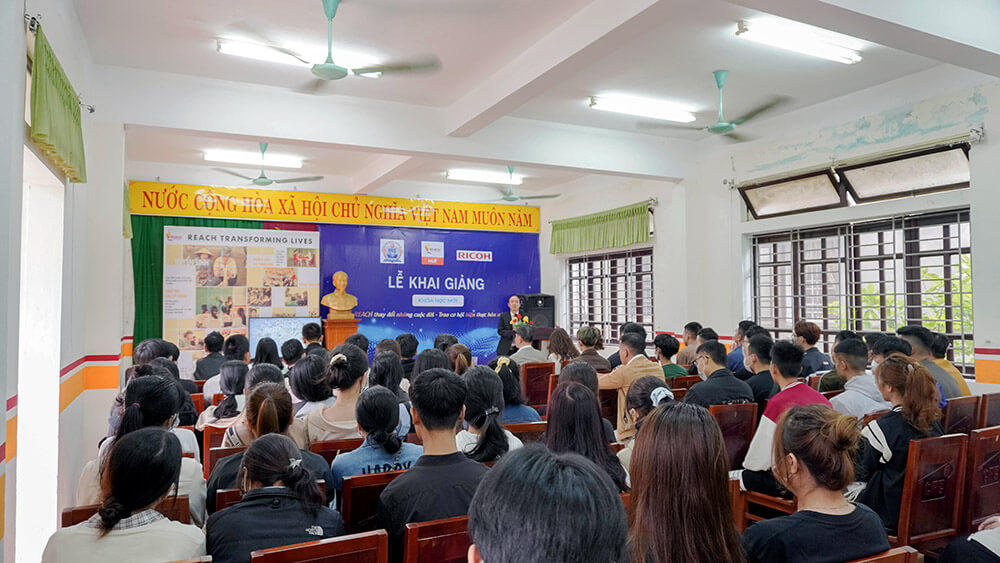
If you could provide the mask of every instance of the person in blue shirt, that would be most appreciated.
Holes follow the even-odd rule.
[[[344,478],[348,476],[370,474],[409,469],[412,465],[423,453],[423,449],[420,445],[402,442],[395,431],[399,423],[399,409],[396,395],[386,387],[375,386],[361,392],[356,405],[356,418],[360,432],[364,440],[362,445],[350,452],[340,454],[332,462],[331,469],[334,479],[333,486],[339,500]]]
[[[795,343],[802,347],[804,351],[804,355],[802,363],[802,370],[798,377],[805,378],[816,372],[825,372],[833,369],[833,364],[829,356],[819,350],[816,345],[822,334],[820,327],[816,323],[800,320],[794,326]]]
[[[754,375],[744,365],[744,354],[742,346],[748,330],[756,326],[755,322],[748,320],[743,320],[739,322],[734,334],[732,351],[727,356],[726,367],[735,374],[737,378],[745,381]]]
[[[503,397],[505,405],[498,420],[502,424],[510,424],[542,421],[539,413],[534,409],[524,404],[518,368],[517,364],[509,358],[504,356],[499,356],[490,363],[489,367],[493,369],[500,378],[503,385]]]

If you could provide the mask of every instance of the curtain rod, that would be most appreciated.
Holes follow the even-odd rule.
[[[653,208],[658,205],[658,197],[652,196],[647,199],[648,206],[648,210],[651,214],[653,212]],[[550,220],[546,222],[550,224],[558,220]]]

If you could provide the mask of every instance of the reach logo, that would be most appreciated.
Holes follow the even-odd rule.
[[[404,264],[404,240],[398,239],[380,239],[380,263],[387,264]]]
[[[421,241],[421,264],[426,265],[444,265],[444,243],[437,241]]]
[[[464,250],[458,250],[456,253],[456,260],[459,261],[488,262],[493,262],[493,255],[492,251]]]

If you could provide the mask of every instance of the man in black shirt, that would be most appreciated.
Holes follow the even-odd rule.
[[[380,497],[375,527],[385,529],[389,536],[389,561],[402,561],[405,524],[412,522],[422,522],[466,515],[477,486],[487,471],[486,466],[470,459],[457,450],[454,428],[464,415],[466,388],[461,378],[452,371],[441,368],[434,368],[421,373],[414,378],[409,393],[412,404],[411,413],[413,425],[423,444],[424,453],[411,468],[388,485]]]
[[[323,337],[322,329],[318,323],[308,323],[302,326],[302,339],[305,346],[305,354],[309,355],[314,354],[324,355],[326,350],[322,343]]]
[[[710,340],[699,346],[695,362],[700,375],[707,376],[705,380],[692,386],[684,397],[683,402],[707,407],[711,405],[720,404],[748,403],[753,401],[753,394],[747,383],[739,380],[725,366],[727,353],[725,346],[717,340]]]
[[[758,421],[763,414],[767,400],[779,392],[779,387],[774,381],[770,369],[771,358],[770,354],[773,341],[767,333],[754,334],[744,341],[744,364],[755,374],[745,381],[752,391],[754,400],[758,405],[757,417]]]
[[[201,381],[206,380],[218,374],[221,364],[225,361],[223,355],[220,353],[223,347],[224,339],[219,332],[213,331],[206,335],[204,341],[204,347],[207,355],[195,362],[194,379]]]
[[[645,343],[647,335],[645,328],[641,325],[631,322],[622,324],[619,331],[619,340],[625,334],[630,332],[640,335]],[[612,370],[622,364],[621,363],[620,353],[616,352],[607,358],[611,366]],[[645,351],[643,350],[641,355],[646,356]]]

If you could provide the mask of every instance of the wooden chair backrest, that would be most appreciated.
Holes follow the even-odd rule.
[[[534,407],[546,404],[549,380],[549,376],[555,372],[555,364],[552,362],[542,362],[538,363],[525,363],[520,366],[520,372],[522,392],[527,401],[528,405]]]
[[[619,442],[613,442],[609,444],[609,446],[612,452],[616,454],[625,448],[625,444],[623,444]]]
[[[977,428],[985,428],[995,426],[1000,426],[1000,393],[990,393],[981,395],[981,413]]]
[[[823,374],[812,374],[814,375],[809,375],[806,379],[807,384],[812,388],[818,391]]]
[[[900,546],[872,556],[854,560],[846,563],[917,563],[919,554],[917,550],[909,546]]]
[[[198,393],[202,393],[203,391],[204,386],[207,380],[194,380]]]
[[[205,410],[205,404],[204,395],[201,393],[195,393],[190,395],[195,409],[199,414]]]
[[[168,519],[187,524],[190,524],[190,514],[189,499],[187,495],[177,495],[176,497],[169,496],[160,502],[155,509]],[[101,505],[95,504],[65,508],[61,514],[61,527],[68,527],[78,524],[87,520],[99,510]]]
[[[1000,426],[973,430],[970,435],[966,473],[966,484],[963,503],[962,534],[974,533],[982,521],[997,511],[1000,506]]]
[[[546,400],[546,406],[551,402],[551,398],[554,391],[558,384],[559,374],[552,373],[549,377],[547,393]]]
[[[219,511],[232,505],[239,503],[242,499],[243,493],[237,488],[231,489],[221,489],[216,491],[216,511]],[[317,486],[319,487],[321,495],[325,497],[326,490],[325,485],[325,480],[317,480]]]
[[[563,368],[567,366],[568,364],[572,363],[577,360],[566,360],[561,362],[560,367]]]
[[[948,403],[944,409],[943,414],[942,426],[945,434],[952,434],[956,433],[967,434],[977,427],[978,422],[981,415],[980,410],[980,396],[968,396],[949,399]]]
[[[219,405],[224,398],[226,396],[222,393],[215,393],[212,397],[212,405],[215,406]]]
[[[504,425],[504,427],[518,438],[522,443],[526,444],[538,441],[539,437],[546,431],[547,425],[545,420],[540,422],[518,423]]]
[[[380,495],[389,483],[405,471],[394,471],[390,472],[344,477],[342,487],[341,511],[347,533],[357,533],[373,529]]]
[[[844,389],[838,389],[834,390],[821,392],[822,395],[828,399],[830,399],[844,392]]]
[[[730,464],[730,469],[740,469],[756,430],[758,405],[754,402],[745,404],[711,405],[709,411],[718,423],[723,435]]]
[[[210,474],[211,468],[208,463],[211,448],[221,447],[225,433],[225,429],[220,428],[208,425],[204,427],[202,438],[202,459],[204,474],[206,480]]]
[[[250,555],[250,563],[295,563],[299,562],[320,563],[388,563],[388,537],[385,529],[368,532],[254,551]]]
[[[422,445],[422,440],[418,434],[413,432],[407,434],[405,442],[420,445]]]
[[[600,389],[598,398],[600,405],[600,411],[601,417],[610,421],[613,425],[617,425],[618,407],[618,395],[619,391],[616,389]]]
[[[467,561],[468,550],[472,542],[467,533],[468,516],[460,516],[451,518],[419,523],[409,523],[405,525],[404,548],[404,563],[461,563]]]
[[[878,419],[892,411],[888,410],[883,410],[864,415],[859,422],[859,427],[863,428],[873,421]]]
[[[206,555],[201,557],[174,561],[168,563],[212,563],[212,555]]]
[[[682,401],[684,397],[689,390],[690,389],[672,389],[672,393],[674,396],[674,400],[678,402]]]
[[[680,389],[688,389],[695,384],[701,382],[701,377],[698,375],[689,375],[685,376],[680,376],[674,377],[671,381],[671,388],[675,390]]]
[[[897,536],[890,536],[890,545],[897,546],[951,537],[958,534],[961,520],[961,498],[964,492],[965,467],[968,436],[960,433],[910,441],[901,504]]]
[[[311,452],[321,455],[325,460],[329,465],[339,453],[351,451],[359,447],[363,444],[364,440],[360,438],[350,438],[348,439],[321,441],[312,443],[309,448]]]
[[[226,448],[220,447],[214,447],[209,450],[208,457],[203,460],[205,472],[204,474],[207,480],[216,464],[222,459],[228,456],[245,451],[248,446],[239,446]]]

